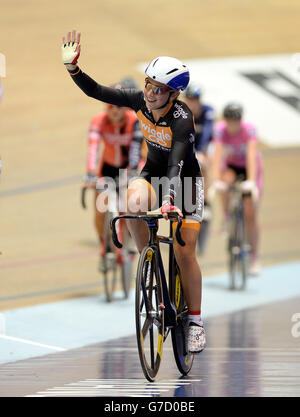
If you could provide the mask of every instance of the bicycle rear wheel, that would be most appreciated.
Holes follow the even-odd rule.
[[[140,256],[137,273],[135,311],[136,309],[136,332],[138,349],[141,366],[146,379],[152,382],[154,381],[159,369],[161,361],[163,347],[164,327],[164,311],[161,279],[160,272],[157,260],[157,253],[155,248],[151,247],[145,247]]]
[[[105,289],[106,297],[107,302],[112,302],[117,282],[117,262],[115,250],[112,240],[111,235],[110,225],[110,221],[113,216],[111,212],[108,211],[106,214],[104,226],[104,237],[105,253],[102,260],[102,265],[101,269],[103,273]]]
[[[245,237],[245,229],[244,218],[241,213],[236,213],[233,215],[231,231],[229,239],[229,260],[230,282],[230,289],[237,290],[243,290],[246,288],[247,274],[247,269],[248,265],[247,260],[247,247]]]
[[[177,313],[177,325],[171,329],[173,351],[178,370],[184,375],[187,375],[190,371],[192,367],[193,363],[194,355],[188,352],[187,347],[186,333],[187,325],[187,320],[188,310],[184,296],[182,286],[181,284],[180,271],[174,256],[173,264],[172,275],[169,286],[170,295],[171,301],[175,306]]]

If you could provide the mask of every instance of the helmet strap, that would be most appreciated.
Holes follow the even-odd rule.
[[[173,92],[171,92],[170,91],[169,96],[165,104],[159,107],[157,110],[162,109],[167,106],[170,102],[171,98],[171,96]]]

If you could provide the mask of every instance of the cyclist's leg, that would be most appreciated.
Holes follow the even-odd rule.
[[[206,344],[206,339],[201,316],[202,282],[202,277],[201,270],[196,257],[196,245],[200,228],[200,222],[185,220],[181,229],[181,234],[182,238],[185,242],[185,246],[183,247],[179,245],[175,237],[174,242],[174,252],[181,274],[182,285],[189,312],[188,333],[188,348],[191,353],[198,353],[202,351]]]
[[[236,181],[237,175],[233,168],[229,167],[227,167],[222,170],[221,176],[221,180],[229,186],[233,184]],[[225,219],[227,218],[229,209],[229,193],[225,191],[221,193],[221,196],[223,208]]]
[[[105,218],[107,210],[108,198],[107,191],[104,191],[100,192],[96,191],[95,196],[95,208],[94,223],[97,233],[99,241],[100,247],[100,255],[103,256],[105,252],[104,241],[104,228]]]
[[[252,197],[248,195],[244,197],[244,213],[245,217],[246,233],[247,239],[251,247],[252,254],[256,256],[258,251],[258,245],[259,231],[257,219],[257,208],[256,208]]]
[[[174,237],[174,251],[177,262],[181,272],[182,283],[183,289],[189,310],[192,311],[201,311],[202,283],[202,277],[201,270],[196,257],[196,247],[197,239],[200,228],[200,223],[195,221],[184,219],[181,231],[181,236],[185,243],[183,247],[179,245]],[[173,231],[177,224],[175,221],[173,224]]]
[[[260,229],[258,219],[259,202],[257,201],[255,202],[251,196],[244,196],[244,208],[245,220],[246,232],[247,240],[251,247],[251,251],[250,266],[249,272],[254,275],[258,274],[260,272],[259,255],[259,251]],[[258,172],[256,184],[258,188],[259,199],[262,194],[263,179],[262,170],[262,164],[258,164]]]
[[[144,214],[148,211],[155,205],[156,199],[156,195],[154,190],[152,186],[145,179],[141,178],[137,178],[131,182],[127,190],[127,210],[129,214]],[[147,243],[149,238],[149,234],[147,225],[143,222],[137,220],[127,221],[127,225],[131,235],[135,241],[138,249],[140,252]]]

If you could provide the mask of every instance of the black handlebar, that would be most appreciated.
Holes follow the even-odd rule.
[[[88,188],[89,187],[82,187],[81,194],[81,204],[84,209],[86,209],[87,208],[86,204],[85,195],[86,197],[86,192]]]
[[[146,221],[148,225],[149,224],[150,224],[152,220],[156,220],[161,219],[163,218],[162,214],[156,214],[152,215],[147,214],[149,215],[123,215],[115,217],[111,220],[112,239],[115,246],[121,249],[123,245],[119,242],[116,230],[116,225],[115,227],[116,222],[120,219],[141,220]],[[180,229],[182,225],[182,218],[176,213],[169,213],[169,218],[176,218],[178,222],[176,229],[175,235],[178,242],[181,246],[185,246],[185,242],[183,241],[181,236]]]

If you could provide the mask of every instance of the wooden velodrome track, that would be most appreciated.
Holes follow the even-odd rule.
[[[297,52],[300,44],[298,25],[300,3],[296,1],[236,0],[201,2],[172,0],[147,2],[138,0],[82,1],[77,0],[62,2],[55,0],[50,2],[2,0],[0,17],[1,37],[0,52],[7,56],[7,77],[3,80],[4,94],[0,107],[1,154],[3,165],[0,186],[1,206],[0,233],[0,310],[100,293],[101,288],[97,271],[97,243],[92,221],[91,197],[88,212],[82,210],[79,203],[81,177],[85,171],[86,143],[87,129],[91,116],[102,108],[102,104],[86,97],[73,85],[61,62],[60,55],[61,36],[74,28],[82,32],[82,44],[81,67],[102,84],[109,84],[131,74],[142,85],[143,75],[136,70],[137,63],[164,54],[181,58],[206,57]],[[261,250],[263,264],[299,259],[300,255],[299,224],[299,174],[300,148],[278,150],[268,149],[262,144],[265,168],[265,192],[261,212],[262,237]],[[225,255],[216,223],[206,255],[202,258],[204,277],[224,269]]]

